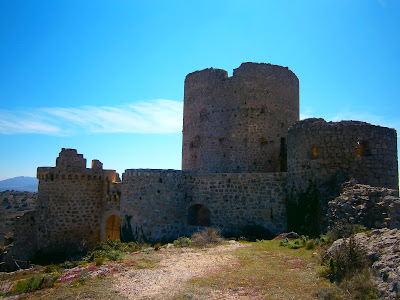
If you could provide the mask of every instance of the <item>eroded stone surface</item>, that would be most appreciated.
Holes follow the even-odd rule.
[[[348,222],[354,224],[361,224],[368,228],[400,228],[400,200],[398,196],[398,190],[379,187],[372,187],[367,185],[357,184],[353,182],[347,182],[342,187],[342,193],[333,200],[328,203],[329,208],[327,217],[331,226],[337,222]]]

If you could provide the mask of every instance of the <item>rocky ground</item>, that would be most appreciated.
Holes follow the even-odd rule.
[[[367,233],[360,233],[355,236],[356,241],[366,249],[369,256],[373,262],[372,267],[375,278],[378,284],[378,289],[385,295],[385,299],[397,299],[400,294],[400,229],[389,229],[385,228],[383,229],[377,229]]]
[[[389,189],[380,187],[372,187],[367,185],[357,184],[351,181],[342,185],[342,193],[333,200],[328,203],[329,208],[327,216],[328,222],[331,226],[334,224],[342,221],[354,224],[361,224],[368,228],[400,228],[400,202],[398,190]]]

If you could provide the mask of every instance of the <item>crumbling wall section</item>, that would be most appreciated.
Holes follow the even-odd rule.
[[[188,74],[185,80],[182,170],[194,170],[206,173],[238,173],[261,172],[277,172],[286,170],[286,137],[289,126],[299,119],[299,81],[295,74],[287,68],[269,64],[243,63],[240,67],[234,70],[233,76],[229,77],[226,71],[212,68]]]

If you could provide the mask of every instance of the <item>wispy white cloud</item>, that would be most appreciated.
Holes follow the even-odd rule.
[[[29,133],[49,135],[72,135],[84,133],[88,134],[99,133],[176,133],[181,132],[182,128],[183,102],[159,99],[154,101],[142,102],[112,107],[110,106],[85,106],[73,108],[58,107],[46,108],[39,108],[28,111],[19,110],[15,111],[0,109],[0,134],[18,134]]]

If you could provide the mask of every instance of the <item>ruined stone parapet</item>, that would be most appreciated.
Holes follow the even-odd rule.
[[[305,191],[310,182],[324,183],[339,175],[348,179],[354,178],[357,182],[373,186],[398,189],[397,137],[395,129],[372,125],[364,122],[356,121],[327,122],[322,119],[313,119],[298,121],[288,131],[288,175],[292,183],[298,188]]]
[[[56,161],[56,167],[38,167],[37,172],[37,180],[44,182],[58,180],[72,180],[79,181],[77,180],[89,181],[104,180],[108,182],[118,182],[120,181],[118,173],[114,170],[103,170],[103,164],[98,160],[92,160],[92,168],[86,168],[86,159],[84,159],[82,154],[78,154],[76,149],[63,148]]]
[[[219,69],[207,69],[191,73],[186,77],[185,85],[182,170],[196,170],[207,173],[250,172],[277,172],[286,170],[286,136],[288,127],[299,119],[299,83],[295,74],[287,68],[269,64],[244,63],[239,68],[235,69],[232,77],[228,77],[227,72]]]
[[[62,148],[62,150],[59,155],[59,156],[56,160],[56,168],[64,169],[65,170],[81,170],[86,168],[86,159],[84,159],[82,154],[78,154],[76,149]]]

